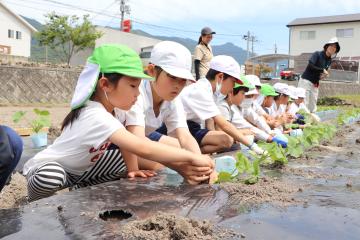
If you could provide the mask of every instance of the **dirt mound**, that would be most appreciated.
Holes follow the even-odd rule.
[[[316,179],[320,178],[329,180],[331,179],[335,179],[340,176],[337,175],[332,173],[328,173],[318,172],[314,170],[309,169],[297,168],[285,167],[287,168],[282,169],[282,172],[285,173],[290,173],[297,176],[301,176],[307,179]]]
[[[26,203],[27,189],[27,182],[24,176],[19,173],[15,173],[12,177],[10,184],[4,187],[0,194],[0,209],[7,208],[13,208],[17,207]]]
[[[225,239],[233,238],[238,235],[230,230],[222,229],[216,227],[208,221],[201,221],[183,217],[172,214],[159,213],[150,218],[142,220],[137,220],[130,222],[122,227],[120,234],[124,239],[133,240],[164,240],[168,239],[177,240],[183,239],[192,240],[202,240]]]
[[[61,132],[61,131],[60,127],[57,127],[51,126],[48,131],[48,135],[49,139],[52,139],[53,140],[60,136]]]
[[[294,198],[294,195],[302,188],[293,183],[289,182],[284,182],[276,178],[264,177],[259,180],[258,184],[248,185],[241,183],[225,183],[220,185],[223,189],[229,193],[231,199],[235,200],[239,203],[254,205],[265,203],[270,203],[274,205],[281,206],[286,206],[302,202]]]
[[[352,105],[348,103],[344,100],[340,98],[336,97],[323,97],[325,98],[321,98],[317,101],[317,105],[335,106]]]

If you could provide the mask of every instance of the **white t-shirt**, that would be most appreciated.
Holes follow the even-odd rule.
[[[48,162],[57,162],[67,171],[73,174],[80,175],[93,166],[100,158],[110,144],[109,138],[116,130],[123,128],[123,126],[113,115],[106,111],[103,105],[100,103],[92,101],[88,101],[78,118],[70,125],[66,127],[58,138],[54,142],[52,145],[37,154],[24,165],[23,174],[27,174],[31,168],[36,167]]]
[[[258,128],[247,121],[243,116],[242,110],[238,107],[235,105],[228,106],[230,105],[225,101],[227,100],[223,100],[218,103],[218,106],[221,113],[227,121],[231,122],[236,128],[241,129],[250,129],[255,133],[255,137],[256,139],[265,141],[269,138],[269,134]]]
[[[278,108],[276,104],[274,101],[272,105],[269,109],[268,107],[269,113],[269,115],[274,118],[283,114],[286,112],[286,105],[281,104],[281,106],[280,104]]]
[[[233,111],[232,113],[231,108],[227,102],[225,98],[224,100],[217,102],[217,106],[219,110],[221,115],[228,121],[231,122],[233,118]]]
[[[258,128],[264,131],[269,134],[272,132],[270,127],[267,123],[264,117],[258,115],[252,107],[250,107],[246,109],[242,109],[242,112],[245,119],[252,124]]]
[[[242,115],[242,113],[239,109],[239,108],[234,105],[229,106],[229,105],[225,99],[217,103],[218,108],[222,116],[228,121],[232,123],[235,127],[240,129],[245,128],[250,128],[253,126],[245,120]]]
[[[189,85],[184,88],[180,95],[186,114],[187,119],[201,124],[206,120],[221,114],[215,102],[211,84],[206,78],[202,78],[195,83]]]
[[[171,101],[163,101],[160,107],[160,111],[158,116],[155,116],[153,105],[153,100],[151,88],[151,84],[149,80],[143,80],[139,87],[140,93],[135,104],[130,110],[125,113],[125,125],[128,126],[132,125],[141,126],[145,128],[145,134],[148,135],[152,132],[159,128],[163,123],[165,124],[169,133],[173,132],[176,128],[188,128],[186,120],[185,112],[180,98],[178,97]],[[122,110],[116,109],[116,116],[121,122],[123,119],[123,113],[118,113]]]
[[[252,106],[254,110],[259,116],[263,116],[267,114],[266,112],[262,107],[257,101],[254,101],[252,105]]]
[[[287,112],[293,115],[295,115],[298,111],[303,110],[307,113],[310,113],[310,111],[309,111],[304,103],[300,103],[300,105],[297,105],[294,101],[289,107],[288,111]]]

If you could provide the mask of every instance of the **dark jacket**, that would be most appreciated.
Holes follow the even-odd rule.
[[[331,64],[332,59],[331,58],[326,56],[325,51],[317,51],[313,53],[303,74],[302,73],[302,78],[311,81],[314,85],[318,85],[319,84],[320,76],[324,69],[328,70]]]

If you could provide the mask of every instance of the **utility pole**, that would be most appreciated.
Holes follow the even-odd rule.
[[[251,43],[251,55],[254,55],[254,42],[257,42],[256,36],[250,34],[250,30],[249,32],[248,30],[247,35],[243,35],[243,39],[247,41],[247,61],[250,57],[250,41]]]
[[[243,39],[247,41],[247,56],[246,60],[250,59],[249,58],[249,50],[250,36],[250,30],[249,32],[248,30],[247,35],[243,35]]]
[[[47,65],[48,61],[48,47],[49,46],[45,45],[45,62]]]
[[[243,39],[247,41],[247,56],[246,60],[248,61],[250,57],[250,41],[251,43],[251,52],[252,52],[251,54],[253,57],[254,53],[254,42],[257,42],[258,41],[255,36],[250,34],[250,30],[249,32],[248,30],[247,35],[243,35]],[[253,64],[252,71],[254,74],[255,68],[254,63]]]
[[[257,42],[258,41],[254,35],[252,35],[251,37],[250,35],[250,40],[252,44],[252,57],[254,54],[254,42]]]
[[[277,71],[278,73],[277,68],[277,64],[278,66],[277,61],[276,59],[275,61],[275,67],[274,65],[275,70],[274,68],[275,73],[275,77],[277,77],[278,76]],[[274,53],[277,54],[277,45],[275,41],[274,48]]]
[[[120,5],[121,21],[120,30],[123,31],[123,25],[125,14],[126,12],[126,14],[130,14],[130,6],[128,5],[126,5],[126,0],[120,0]]]

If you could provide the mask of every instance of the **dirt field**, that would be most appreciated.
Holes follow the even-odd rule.
[[[33,112],[33,108],[45,109],[50,112],[51,120],[51,125],[54,126],[59,127],[66,115],[70,110],[70,108],[64,105],[62,106],[53,106],[51,107],[47,105],[35,105],[33,106],[0,106],[0,124],[3,125],[9,126],[13,128],[25,128],[29,127],[32,120],[36,118],[36,116]],[[20,205],[25,203],[26,191],[26,180],[21,174],[17,173],[13,175],[10,185],[4,187],[3,191],[0,194],[0,208],[9,208],[16,207]],[[18,111],[26,111],[27,113],[22,121],[16,124],[12,120],[13,114]]]
[[[39,106],[33,105],[35,106],[0,106],[0,124],[9,126],[13,128],[20,128],[29,127],[32,120],[36,118],[36,116],[33,112],[33,108],[38,108],[44,110],[48,110],[50,113],[51,125],[56,127],[60,126],[63,120],[67,114],[71,109],[67,106],[63,105],[57,106],[41,105],[37,105]],[[12,119],[13,114],[18,111],[25,111],[28,113],[24,117],[19,123],[15,124]]]

